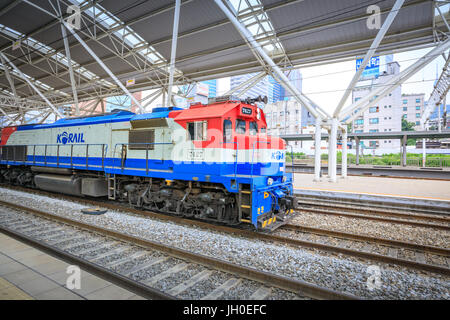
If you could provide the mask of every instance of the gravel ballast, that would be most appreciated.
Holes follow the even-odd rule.
[[[450,299],[450,286],[449,277],[425,273],[418,271],[378,264],[381,269],[380,287],[370,290],[367,284],[368,279],[371,275],[368,270],[371,262],[358,262],[343,256],[334,256],[319,254],[300,248],[294,248],[279,244],[274,244],[198,228],[139,216],[124,212],[109,211],[105,214],[100,216],[87,216],[80,212],[86,205],[8,189],[0,188],[0,199],[16,203],[94,225],[119,231],[186,250],[235,263],[252,268],[312,283],[342,292],[349,293],[363,298],[380,299]],[[151,268],[132,276],[142,279],[154,275],[156,270]]]

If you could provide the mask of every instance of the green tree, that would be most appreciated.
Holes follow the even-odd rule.
[[[402,118],[402,131],[414,131],[415,122],[408,122],[406,119]],[[412,145],[416,145],[416,139],[408,139],[407,141],[407,145],[411,146]]]
[[[408,122],[406,119],[402,118],[402,131],[414,131],[415,122],[414,124],[414,122]]]

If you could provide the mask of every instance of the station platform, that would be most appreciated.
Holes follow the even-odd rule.
[[[81,269],[80,285],[80,289],[69,290],[66,286],[67,277],[69,276],[66,271],[69,264],[1,233],[0,234],[0,300],[139,300],[144,299],[136,294],[102,279]]]
[[[323,193],[336,193],[352,195],[362,195],[389,198],[398,198],[415,200],[419,200],[423,202],[432,202],[450,208],[450,181],[393,178],[375,177],[351,176],[344,179],[338,176],[337,182],[329,182],[328,176],[323,176],[320,182],[314,182],[314,174],[294,173],[294,188],[296,192]]]

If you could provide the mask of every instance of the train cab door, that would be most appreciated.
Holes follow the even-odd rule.
[[[119,169],[125,166],[126,162],[127,154],[127,147],[126,143],[128,142],[128,129],[113,129],[112,131],[110,145],[111,150],[110,152],[112,160],[112,164],[111,164],[114,169]]]

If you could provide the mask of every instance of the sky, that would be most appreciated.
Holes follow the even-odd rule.
[[[300,68],[303,78],[303,93],[328,112],[332,113],[336,107],[353,76],[356,70],[356,63],[353,59],[352,61],[333,63],[324,65],[305,68]],[[424,68],[409,79],[402,85],[402,94],[419,93],[425,93],[425,100],[428,100],[433,88],[437,68],[439,77],[445,62],[443,57],[439,56]],[[433,48],[427,48],[394,54],[394,60],[400,64],[400,71],[404,70]],[[229,90],[230,82],[230,78],[223,78],[218,80],[218,96]],[[344,106],[350,105],[351,101],[351,94]]]

